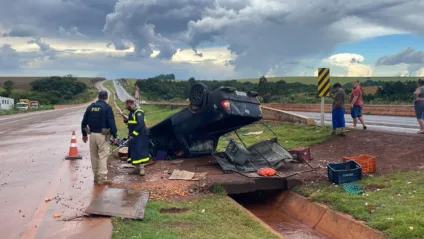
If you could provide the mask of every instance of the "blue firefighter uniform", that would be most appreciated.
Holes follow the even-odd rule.
[[[129,132],[129,136],[133,136],[133,139],[129,141],[128,156],[128,162],[134,165],[139,165],[145,163],[149,161],[149,142],[147,134],[147,129],[145,123],[144,112],[142,109],[135,107],[130,113],[128,117],[128,123],[127,121]]]

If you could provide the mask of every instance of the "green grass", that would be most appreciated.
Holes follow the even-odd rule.
[[[358,183],[365,187],[366,185],[381,188],[378,190],[366,190],[365,195],[355,195],[346,193],[342,187],[334,185],[328,182],[307,183],[309,184],[297,188],[294,190],[314,200],[328,205],[335,210],[347,213],[358,219],[366,221],[369,226],[382,231],[387,234],[390,238],[401,239],[423,238],[424,232],[424,175],[422,171],[411,171],[407,172],[394,172],[386,175],[366,176]]]
[[[44,105],[37,108],[31,108],[27,110],[19,109],[4,110],[0,110],[0,115],[8,115],[22,113],[34,112],[39,111],[50,110],[54,109],[54,106],[48,105]]]
[[[311,145],[324,142],[332,138],[330,134],[332,129],[328,127],[323,128],[315,126],[307,126],[298,124],[286,123],[275,123],[265,122],[265,124],[272,129],[278,137],[280,143],[285,147],[289,149],[300,146],[311,146]],[[237,131],[239,135],[247,146],[249,146],[259,141],[275,137],[273,133],[264,126],[260,124],[253,124],[242,128]],[[217,151],[223,151],[231,138],[238,142],[240,141],[235,133],[230,133],[220,138]],[[259,135],[244,135],[253,132],[260,132],[263,131],[263,133]]]
[[[144,111],[145,111],[145,115],[147,123],[148,126],[152,126],[166,118],[180,111],[183,108],[177,108],[169,106],[163,106],[147,105],[143,105],[141,106]]]
[[[125,238],[160,239],[221,238],[235,238],[245,239],[249,238],[253,239],[262,238],[278,238],[272,233],[258,222],[254,220],[241,209],[232,203],[226,196],[218,195],[206,195],[194,200],[188,201],[173,202],[159,201],[149,201],[146,208],[144,221],[132,221],[115,218],[113,220],[114,229],[112,238],[116,239]],[[160,210],[167,208],[186,208],[188,211],[181,213],[168,214],[160,213]]]
[[[98,90],[89,88],[86,91],[76,95],[69,101],[64,103],[67,104],[80,104],[89,102],[96,98],[98,95]]]

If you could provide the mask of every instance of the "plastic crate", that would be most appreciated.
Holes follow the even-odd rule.
[[[165,151],[158,151],[155,158],[157,160],[165,160],[167,157],[167,152]]]
[[[335,183],[336,184],[346,183],[356,181],[361,179],[362,177],[362,169],[360,165],[356,162],[352,160],[349,160],[349,161],[341,163],[335,163],[329,164],[327,165],[328,175],[329,180]]]
[[[350,161],[348,160],[353,160],[360,164],[362,168],[362,173],[364,174],[371,173],[375,173],[376,171],[376,158],[375,156],[367,155],[364,154],[362,155],[350,157],[345,157],[343,158],[343,162]]]

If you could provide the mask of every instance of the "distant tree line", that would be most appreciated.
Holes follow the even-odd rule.
[[[17,101],[22,98],[26,98],[32,100],[38,100],[41,104],[48,105],[69,103],[78,97],[92,97],[84,93],[87,93],[89,87],[85,83],[81,82],[76,78],[71,75],[67,75],[62,77],[58,76],[54,76],[46,78],[33,81],[30,84],[31,90],[13,90],[13,84],[8,81],[4,83],[5,92],[2,92],[2,96],[13,98]],[[89,81],[93,85],[97,82],[103,80],[103,78],[95,78]],[[84,99],[86,103],[89,99]]]
[[[249,82],[243,82],[235,80],[226,80],[222,81],[212,80],[203,80],[199,81],[192,77],[187,81],[177,81],[174,74],[162,74],[157,76],[145,79],[138,79],[135,84],[139,87],[143,98],[155,101],[184,101],[188,99],[190,87],[197,82],[204,83],[211,91],[222,86],[226,86],[233,87],[241,91],[248,91],[250,90],[258,92],[261,102],[266,103],[274,102],[279,103],[318,103],[317,90],[315,85],[299,83],[288,83],[283,80],[269,82],[266,77],[262,76],[257,83]],[[412,93],[416,89],[416,81],[375,81],[370,79],[361,83],[361,87],[374,86],[378,87],[376,94],[368,94],[363,96],[365,103],[390,103],[394,102],[403,103],[408,103],[412,101]],[[349,95],[352,87],[350,82],[342,86]],[[327,99],[328,103],[332,99]]]
[[[223,86],[233,87],[241,91],[250,91],[248,90],[256,91],[260,94],[264,102],[270,102],[278,99],[282,96],[304,92],[313,92],[317,87],[313,85],[307,85],[299,83],[287,83],[283,80],[275,82],[268,82],[265,77],[262,77],[259,84],[250,82],[241,82],[236,80],[216,81],[218,80],[206,81],[207,80],[198,81],[192,77],[187,81],[177,81],[172,78],[164,78],[162,74],[151,78],[137,80],[135,84],[138,86],[145,98],[156,101],[161,100],[170,101],[187,100],[191,86],[197,82],[203,83],[211,90],[213,90]]]

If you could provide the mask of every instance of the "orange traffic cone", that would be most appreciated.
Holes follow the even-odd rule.
[[[73,131],[72,136],[71,143],[69,151],[69,155],[65,157],[65,159],[70,160],[78,159],[82,159],[78,152],[76,139],[75,132],[76,131]]]

